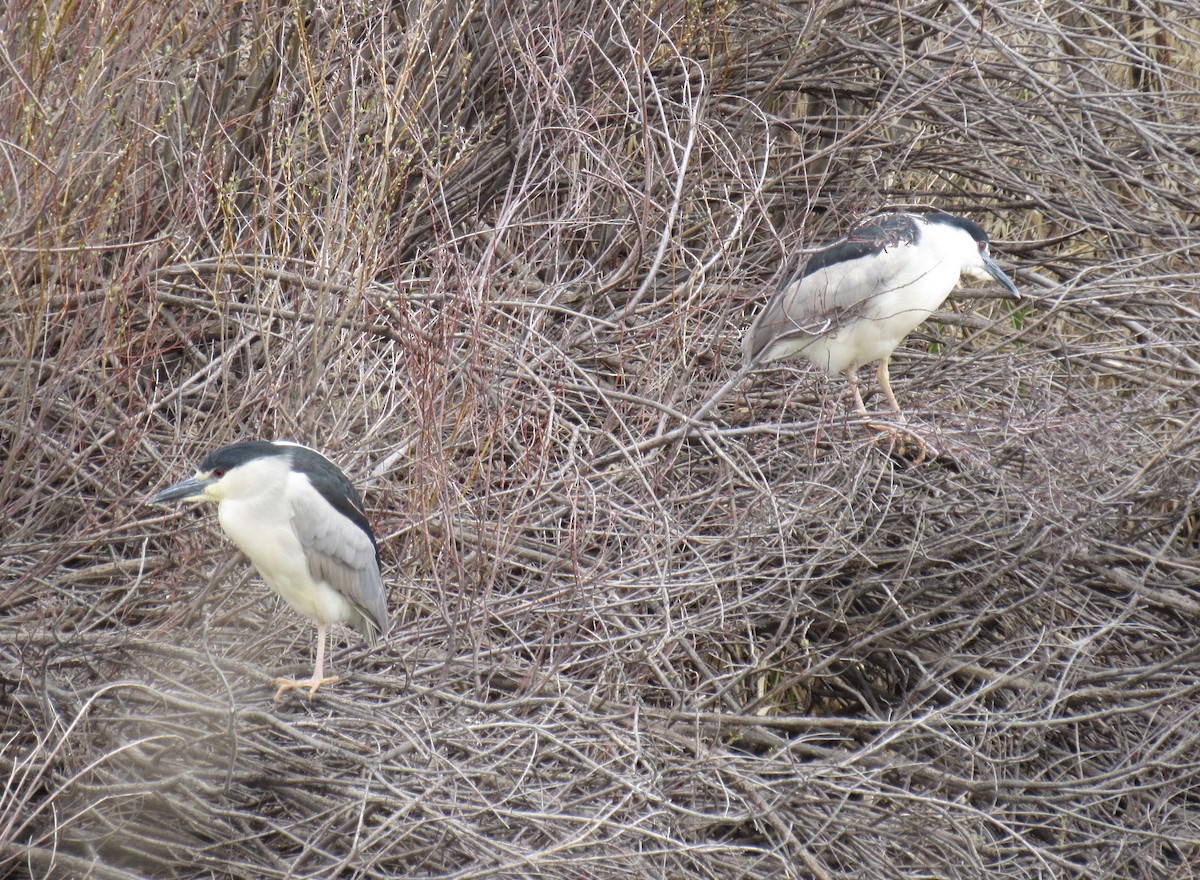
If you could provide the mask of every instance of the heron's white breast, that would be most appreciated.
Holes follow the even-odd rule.
[[[286,509],[280,496],[271,493],[266,501],[231,500],[227,498],[218,505],[218,518],[225,533],[248,557],[269,587],[280,596],[298,613],[310,620],[343,623],[349,622],[353,607],[342,596],[323,581],[314,580],[309,570],[304,548],[291,522],[290,510]]]

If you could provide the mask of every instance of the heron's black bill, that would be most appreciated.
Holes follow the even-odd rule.
[[[1020,298],[1021,294],[1015,284],[992,259],[990,256],[984,255],[983,262],[988,272],[994,279],[1011,293],[1014,298]]]
[[[179,483],[159,492],[150,498],[147,503],[154,504],[164,504],[180,500],[199,499],[204,497],[204,491],[209,481],[194,477]]]

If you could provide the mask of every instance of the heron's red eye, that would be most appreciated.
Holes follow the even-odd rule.
[[[223,478],[225,474],[225,470],[217,468],[213,472],[213,476],[219,479]]]
[[[986,252],[987,248],[987,241],[979,241],[978,244],[978,248],[981,253]]]

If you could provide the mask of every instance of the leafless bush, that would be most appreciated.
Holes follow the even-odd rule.
[[[0,867],[37,876],[704,877],[1194,877],[1200,874],[1197,393],[1200,238],[1200,36],[1190,0],[691,4],[411,2],[384,9],[334,4],[43,4],[17,1],[0,13],[0,254],[3,260],[0,493],[7,551],[0,563]],[[1031,302],[1016,312],[968,295],[921,328],[899,351],[893,372],[913,429],[938,454],[920,465],[847,413],[843,384],[796,365],[754,372],[697,424],[690,420],[737,369],[739,333],[770,287],[812,248],[878,207],[931,204],[980,219]],[[270,677],[308,662],[311,630],[264,591],[204,517],[154,511],[139,502],[222,443],[258,436],[297,438],[328,451],[363,487],[382,546],[397,624],[382,648],[335,653],[342,681],[314,703],[271,704]]]

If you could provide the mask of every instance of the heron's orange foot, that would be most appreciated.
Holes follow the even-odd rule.
[[[909,427],[886,423],[868,422],[870,427],[881,432],[880,439],[886,437],[889,445],[887,453],[907,460],[913,465],[919,465],[932,458],[937,458],[939,454],[938,450]]]
[[[319,687],[326,684],[331,684],[339,680],[337,676],[320,678],[312,677],[302,680],[297,680],[285,678],[277,678],[272,683],[278,687],[273,700],[277,703],[285,692],[293,689],[308,688],[310,701],[314,696]]]

